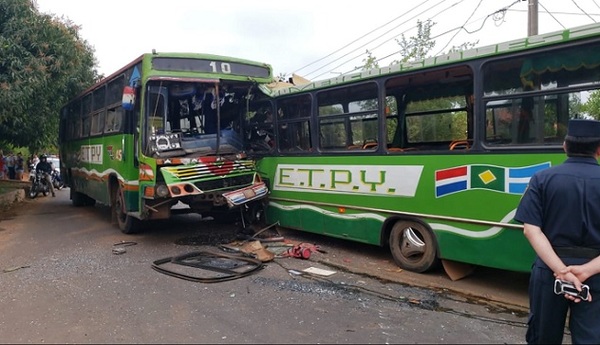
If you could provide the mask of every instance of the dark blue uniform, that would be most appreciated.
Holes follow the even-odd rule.
[[[515,220],[540,227],[558,255],[566,265],[584,264],[600,253],[600,166],[594,157],[569,157],[563,164],[541,171],[533,176],[517,210]],[[576,303],[568,300],[561,295],[554,294],[553,289],[554,278],[553,273],[542,260],[536,258],[532,268],[529,290],[530,306],[529,326],[526,338],[528,343],[561,343],[564,329],[567,312],[570,308],[569,324],[573,343],[591,343],[600,344],[600,274],[591,277],[583,283],[589,285],[593,301]]]

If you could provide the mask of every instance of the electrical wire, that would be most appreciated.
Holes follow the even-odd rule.
[[[405,24],[409,21],[414,19],[432,9],[447,1],[448,0],[443,0],[415,15],[389,30],[380,35],[368,42],[358,47],[336,59],[306,74],[306,76],[309,76],[336,62],[354,52],[362,48],[392,31]],[[315,79],[349,62],[354,60],[359,57],[366,53],[362,53],[357,56],[352,58],[337,66],[333,68],[329,71],[316,76],[312,79]],[[403,16],[401,16],[385,24],[370,32],[371,33],[378,30],[392,22],[398,19]],[[418,6],[407,12],[408,13],[417,8]],[[327,55],[327,57],[331,56],[334,53]],[[413,28],[415,27],[406,30],[405,32]],[[364,34],[361,38],[366,36]],[[356,40],[351,43],[357,42]],[[460,0],[461,2],[466,0]],[[335,51],[338,52],[339,50]]]
[[[573,4],[586,15],[595,23],[597,22],[579,6],[575,0],[572,0]]]
[[[447,7],[441,10],[432,16],[427,19],[428,21],[433,19],[439,15],[446,12],[449,9],[466,0],[461,0],[458,2],[454,3]],[[346,60],[340,64],[330,70],[334,70],[346,64],[359,58],[367,53],[363,52]],[[392,40],[396,39],[397,35],[382,42],[378,45],[368,50],[372,51],[380,47],[384,44]],[[425,11],[416,15],[409,19],[410,20],[414,19],[419,15],[432,9],[436,7],[446,1],[441,1],[441,2],[429,8]],[[384,35],[404,24],[408,22],[408,20],[381,35],[376,38],[380,38]],[[342,73],[343,74],[350,73],[363,67],[359,66],[349,71]],[[416,25],[412,27],[403,31],[401,34],[402,35],[412,29],[417,27]],[[349,53],[341,57],[328,64],[329,65],[334,62],[339,61],[340,59],[349,55]],[[325,72],[315,77],[316,78],[331,72]],[[398,53],[395,52],[387,56],[388,57]],[[375,40],[370,41],[366,44],[371,43]],[[367,45],[365,44],[360,47],[361,48]],[[356,49],[352,51],[356,51]]]
[[[538,0],[538,5],[544,9],[563,29],[567,29],[566,28],[551,12],[546,9],[544,5],[540,2]]]
[[[354,43],[382,28],[395,21],[401,18],[410,12],[432,0],[427,0],[419,4],[408,11],[386,23],[372,30],[358,38],[343,46],[337,49],[331,53],[298,69],[294,72],[296,73],[306,68],[327,58],[349,46]]]
[[[430,11],[447,1],[442,0],[406,20],[356,48],[325,64],[307,73],[306,77],[310,79],[317,79],[322,76],[361,58],[381,47],[385,44],[395,39],[397,41],[398,35],[385,39],[378,44],[365,50],[349,58],[350,54],[368,46],[412,20]],[[476,7],[467,19],[462,25],[431,37],[430,39],[434,40],[443,36],[455,32],[444,46],[436,55],[441,54],[450,44],[462,30],[469,34],[473,34],[483,29],[487,20],[491,17],[496,23],[503,22],[506,12],[511,11],[519,12],[519,10],[510,8],[519,3],[525,0],[516,0],[510,4],[485,16],[480,26],[474,30],[470,30],[466,28],[467,25],[481,20],[481,18],[474,21],[470,21],[476,11],[482,5],[482,0],[480,0]],[[431,0],[427,0],[412,8],[410,10],[363,35],[322,58],[308,64],[295,71],[298,71],[314,65],[330,57],[348,47],[396,21],[426,4]],[[554,14],[585,15],[596,24],[596,20],[580,6],[575,0],[571,0],[583,14],[579,13],[573,13],[553,12],[549,10],[539,0],[538,3],[544,11],[543,13],[547,14],[564,29],[566,28]],[[461,3],[466,0],[461,0],[456,2],[430,17],[426,20],[431,20],[448,9]],[[393,56],[398,54],[398,50],[383,57],[376,59],[375,62],[380,62]],[[345,74],[360,70],[364,66],[357,66],[352,69],[338,74]],[[415,25],[403,31],[400,35],[404,35],[407,32],[418,27]],[[329,70],[311,78],[310,76],[325,69]],[[331,68],[327,68],[333,64],[345,58],[347,59]],[[596,1],[592,0],[599,9],[600,7]]]
[[[484,17],[484,21],[481,26],[481,27],[473,31],[469,31],[464,27],[466,24],[453,29],[447,31],[439,35],[432,37],[434,39],[442,36],[451,32],[456,31],[462,29],[471,34],[478,31],[482,29],[485,22],[489,17],[502,13],[506,12],[507,9],[520,2],[522,0],[517,0],[511,4],[500,9]],[[361,53],[347,60],[333,68],[330,71],[334,70],[344,65],[361,57],[367,53]],[[427,20],[431,20],[436,17],[440,14],[445,12],[452,7],[462,2],[464,2],[460,1],[449,6],[427,19]],[[377,63],[388,58],[398,53],[394,52],[384,57],[376,60]],[[374,47],[370,49],[372,51],[380,47],[385,43],[389,42],[392,39],[389,39]],[[351,70],[341,74],[345,74],[353,72],[362,68],[362,66],[358,66]],[[319,77],[328,73],[326,72],[321,74],[313,78],[315,79]],[[403,34],[417,26],[414,26],[401,33]],[[439,5],[439,3],[426,10],[430,10]],[[342,58],[337,58],[334,62],[339,60]],[[477,7],[481,4],[481,0],[480,2]],[[347,54],[342,57],[349,55]],[[365,45],[361,46],[364,47]],[[327,64],[330,65],[331,63]]]
[[[460,28],[465,29],[464,28],[465,26],[473,16],[477,10],[480,6],[483,0],[480,0],[479,2],[471,14]],[[460,29],[458,31],[457,29],[454,35],[453,35],[444,47],[440,49],[438,53],[434,55],[439,55],[450,43],[456,37],[460,31]]]

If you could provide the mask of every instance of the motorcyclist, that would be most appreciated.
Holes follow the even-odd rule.
[[[42,155],[41,154],[39,163],[35,166],[36,172],[44,172],[44,178],[46,181],[48,185],[53,197],[55,197],[55,193],[51,179],[51,175],[53,168],[51,163],[47,161],[47,157],[46,155]]]

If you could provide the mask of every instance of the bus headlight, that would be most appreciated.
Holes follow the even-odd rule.
[[[159,197],[165,197],[169,195],[169,191],[166,185],[162,184],[156,186],[156,195]]]

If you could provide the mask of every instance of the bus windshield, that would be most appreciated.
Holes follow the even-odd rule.
[[[145,108],[146,126],[144,130],[146,142],[145,149],[145,155],[159,157],[198,155],[232,154],[243,150],[242,136],[240,132],[240,120],[247,111],[248,95],[253,85],[236,86],[232,85],[219,85],[218,83],[176,82],[155,81],[147,84],[146,95],[147,104]],[[220,139],[217,147],[217,138]]]

